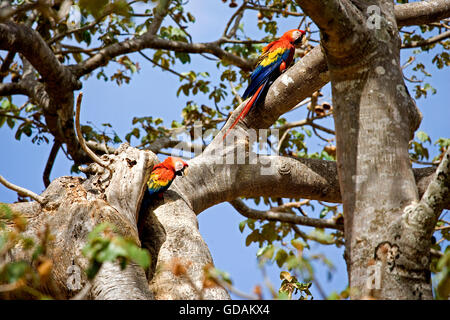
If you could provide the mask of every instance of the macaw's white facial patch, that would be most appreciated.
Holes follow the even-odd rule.
[[[179,171],[183,169],[184,168],[184,164],[180,161],[177,161],[175,164],[175,171]]]

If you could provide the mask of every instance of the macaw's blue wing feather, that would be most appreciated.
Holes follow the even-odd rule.
[[[252,74],[250,84],[247,88],[242,97],[244,99],[245,99],[254,94],[257,90],[264,82],[268,82],[275,79],[279,75],[280,71],[280,66],[282,62],[287,60],[289,56],[290,50],[277,50],[277,51],[274,57],[272,57],[267,54],[266,53],[266,57],[261,60],[257,67]],[[261,90],[260,92],[260,93],[265,90]]]
[[[264,82],[269,82],[266,80],[269,80],[276,71],[279,70],[279,66],[280,66],[282,62],[281,58],[280,60],[265,67],[260,66],[259,65],[255,71],[255,76],[251,81],[250,85],[249,85],[241,98],[246,99],[254,94],[257,90]]]
[[[161,173],[155,172],[153,172],[148,182],[148,190],[150,195],[152,196],[156,194],[161,193],[167,190],[170,186],[173,180],[174,179],[166,179],[161,177]]]
[[[158,181],[150,181],[148,185],[148,190],[150,195],[158,194],[159,193],[166,191],[170,186],[172,182],[173,181],[167,181],[167,183],[165,184],[161,183]]]

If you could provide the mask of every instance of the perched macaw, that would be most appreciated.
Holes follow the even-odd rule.
[[[188,166],[186,162],[179,158],[175,157],[169,157],[162,162],[154,166],[149,179],[147,183],[148,187],[148,194],[152,197],[157,196],[158,198],[162,198],[164,193],[170,186],[176,176],[182,176],[184,171]]]
[[[154,166],[150,175],[150,177],[147,183],[148,187],[145,192],[141,205],[139,214],[138,227],[139,234],[142,234],[145,222],[148,216],[148,209],[154,200],[163,198],[163,193],[169,188],[176,176],[182,176],[185,170],[189,166],[186,162],[179,158],[175,157],[168,157],[162,162]]]
[[[247,88],[242,97],[244,100],[251,96],[251,97],[239,115],[223,136],[223,140],[231,129],[248,113],[252,106],[257,104],[260,98],[268,85],[269,85],[283,72],[289,67],[292,62],[295,51],[295,45],[300,44],[305,33],[303,30],[296,29],[292,29],[283,34],[283,36],[277,40],[273,41],[263,48],[263,52],[259,58],[255,69],[251,75],[250,85]]]

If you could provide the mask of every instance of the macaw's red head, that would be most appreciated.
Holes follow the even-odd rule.
[[[293,29],[284,33],[282,37],[286,39],[293,44],[296,45],[300,44],[304,35],[305,35],[305,31],[298,29]]]
[[[167,157],[163,162],[163,163],[167,168],[172,169],[175,173],[177,175],[182,176],[184,171],[188,166],[188,164],[184,161],[181,159],[177,157]]]

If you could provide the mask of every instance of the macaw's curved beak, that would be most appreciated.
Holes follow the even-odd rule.
[[[186,167],[188,166],[184,167],[180,170],[175,172],[176,175],[179,176],[184,176],[182,175],[186,176],[188,171],[188,167]]]
[[[301,36],[294,41],[294,45],[300,45],[302,42],[304,35],[302,34]]]

